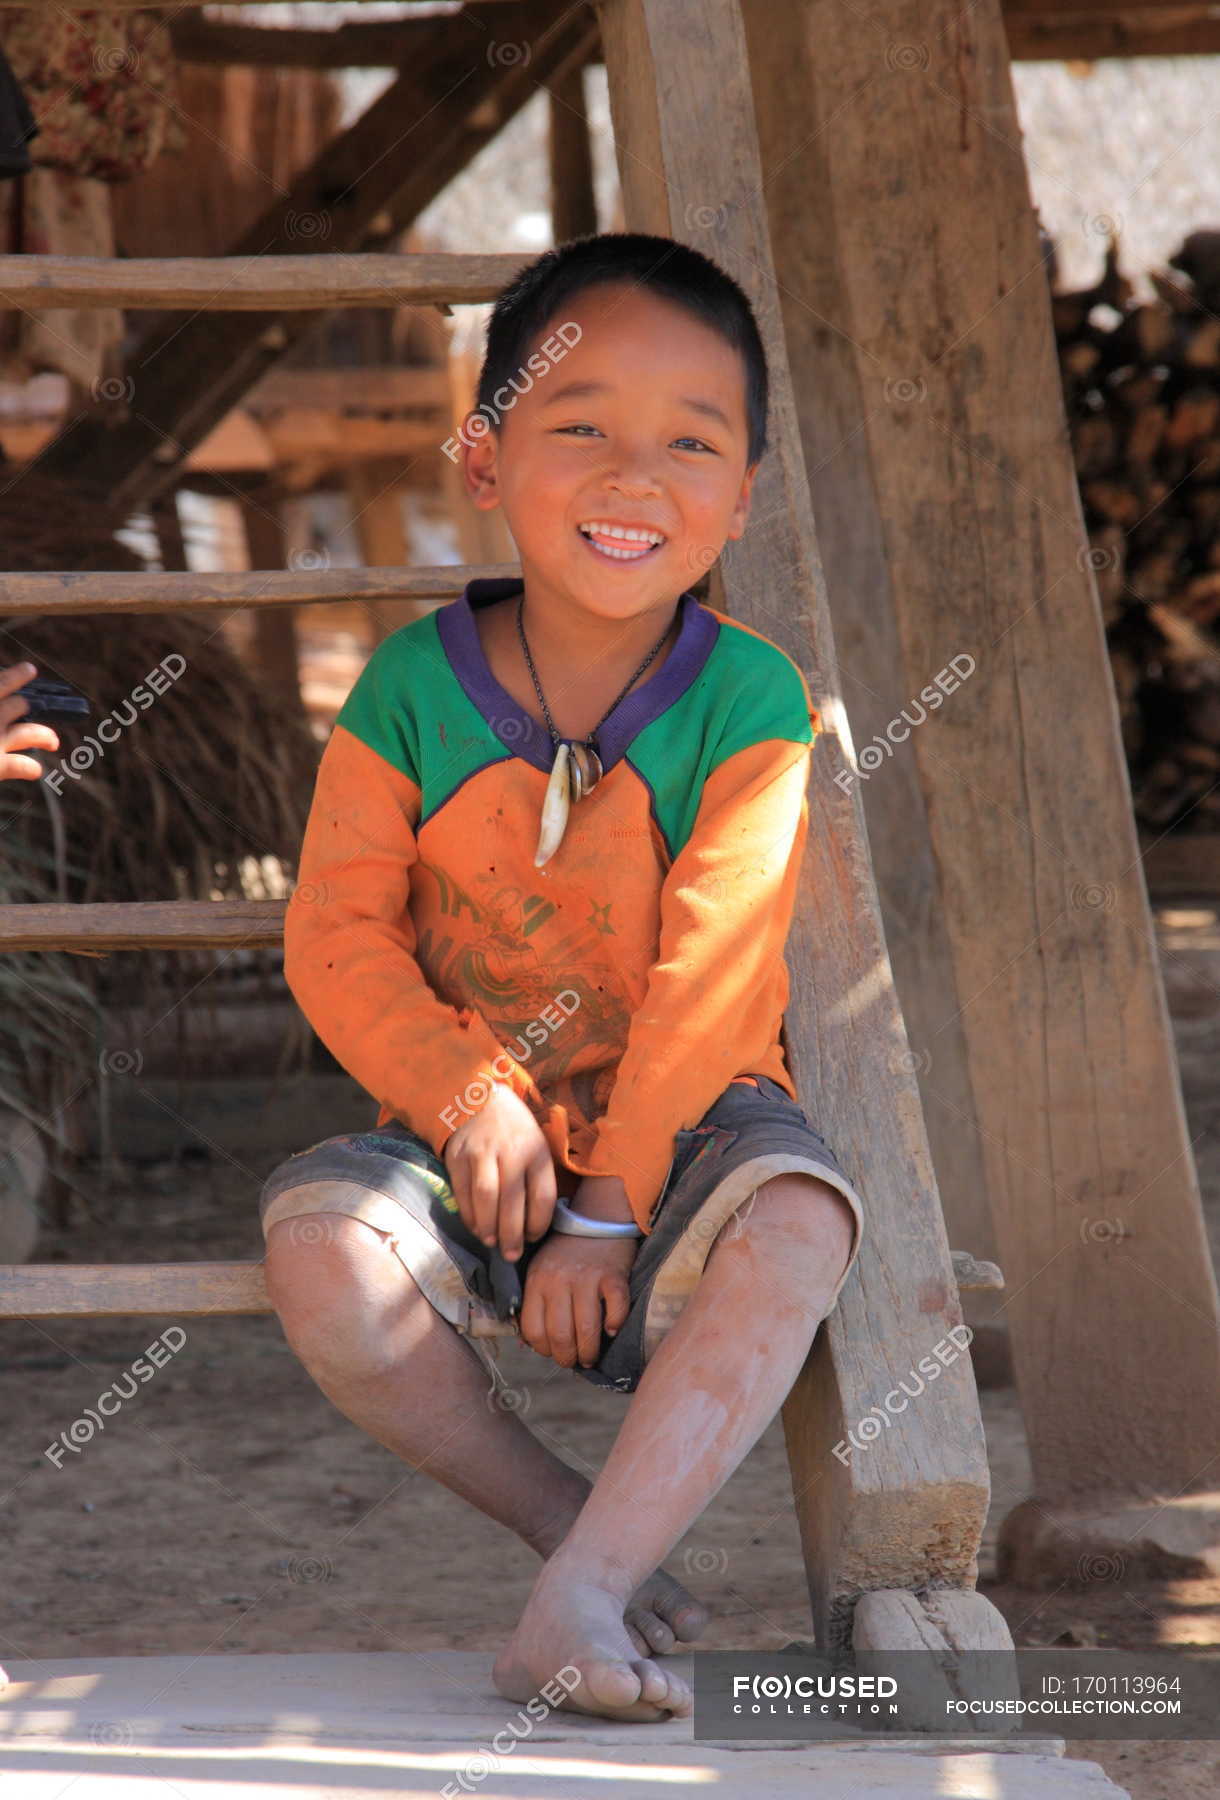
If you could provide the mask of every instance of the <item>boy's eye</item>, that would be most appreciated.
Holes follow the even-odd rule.
[[[714,454],[712,447],[701,441],[690,436],[673,440],[676,445],[691,446],[699,450],[704,450]],[[577,424],[566,427],[556,428],[556,434],[594,432],[601,435],[597,428],[586,424]]]

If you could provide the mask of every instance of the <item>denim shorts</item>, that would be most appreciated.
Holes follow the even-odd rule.
[[[732,1082],[695,1127],[676,1132],[673,1156],[648,1235],[641,1239],[629,1276],[629,1313],[615,1336],[603,1335],[599,1358],[590,1368],[576,1363],[574,1371],[597,1386],[634,1391],[648,1361],[695,1288],[721,1226],[772,1176],[799,1170],[817,1176],[842,1194],[854,1213],[855,1229],[849,1262],[830,1299],[833,1306],[857,1258],[863,1226],[862,1203],[831,1149],[798,1104],[771,1077],[752,1076]],[[324,1214],[342,1214],[359,1219],[386,1238],[432,1306],[479,1349],[488,1351],[497,1338],[518,1335],[517,1316],[530,1259],[551,1234],[527,1244],[517,1262],[509,1262],[465,1228],[443,1162],[424,1140],[394,1120],[374,1130],[333,1136],[295,1154],[274,1169],[260,1191],[260,1214],[264,1233],[281,1220],[297,1220],[303,1241],[320,1241],[325,1233]]]

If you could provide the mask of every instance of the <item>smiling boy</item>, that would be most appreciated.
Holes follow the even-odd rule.
[[[291,1344],[331,1401],[379,1441],[515,1532],[545,1560],[523,1615],[493,1669],[500,1693],[523,1700],[571,1668],[569,1707],[627,1720],[689,1714],[689,1687],[657,1658],[704,1627],[706,1612],[660,1565],[776,1414],[854,1263],[862,1227],[859,1197],[799,1104],[781,1040],[789,980],[783,954],[802,866],[809,756],[818,721],[800,670],[774,643],[695,600],[689,587],[744,530],[766,435],[767,369],[756,323],[742,290],[710,260],[668,238],[609,233],[564,245],[521,271],[494,308],[477,403],[461,436],[465,482],[475,506],[502,507],[521,559],[521,579],[471,582],[462,597],[379,644],[344,706],[323,758],[285,929],[285,978],[334,1056],[381,1104],[373,1131],[330,1138],[281,1164],[262,1189],[268,1287]],[[540,1443],[511,1406],[487,1408],[481,1347],[497,1325],[594,1384],[632,1395],[616,1444],[593,1484]]]

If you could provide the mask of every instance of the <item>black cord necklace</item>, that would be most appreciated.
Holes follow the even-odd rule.
[[[596,733],[660,651],[672,628],[672,619],[656,643],[584,740],[563,740],[558,734],[532,660],[523,626],[524,592],[519,599],[516,617],[518,634],[529,672],[555,748],[555,757],[543,805],[540,836],[534,866],[541,867],[552,856],[563,838],[571,803],[587,796],[602,778],[603,768],[596,744]]]

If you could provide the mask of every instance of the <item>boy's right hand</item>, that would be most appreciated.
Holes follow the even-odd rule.
[[[490,1247],[496,1244],[507,1261],[520,1258],[526,1237],[533,1242],[548,1230],[558,1194],[552,1153],[543,1132],[524,1101],[508,1087],[497,1083],[483,1107],[460,1125],[446,1141],[442,1153],[461,1218],[468,1229]]]

